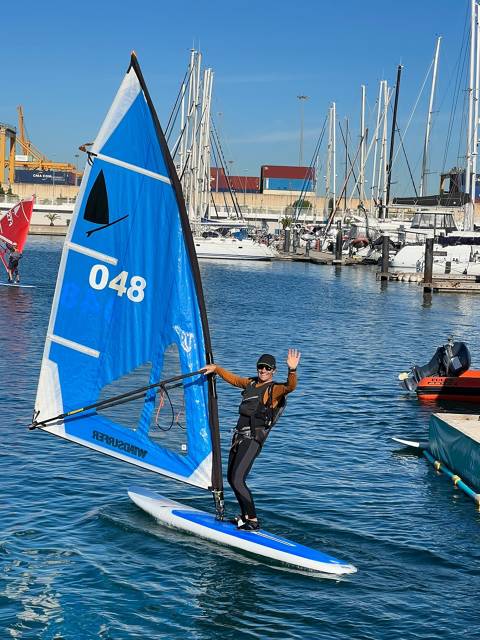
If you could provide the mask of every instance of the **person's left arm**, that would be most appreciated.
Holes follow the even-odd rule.
[[[302,354],[297,350],[293,349],[289,349],[287,358],[288,374],[287,382],[284,384],[274,384],[272,392],[272,402],[275,406],[281,397],[294,391],[297,385],[297,368]]]

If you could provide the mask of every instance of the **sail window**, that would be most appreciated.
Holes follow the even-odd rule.
[[[142,388],[151,384],[150,378],[152,365],[149,361],[119,379],[113,381],[103,388],[99,397],[99,402],[129,393],[136,389]],[[116,423],[129,429],[137,429],[144,409],[145,401],[144,396],[124,402],[121,400],[109,407],[104,408],[100,407],[98,410],[98,414]]]
[[[104,174],[103,171],[100,171],[91,190],[85,207],[84,218],[86,221],[98,224],[105,225],[109,223],[109,215],[108,198]]]
[[[161,446],[180,454],[187,454],[187,442],[186,419],[184,387],[184,380],[167,386],[166,390],[160,390],[157,394],[155,400],[155,407],[150,419],[149,432],[149,438]],[[182,373],[178,348],[175,344],[171,344],[165,349],[163,367],[160,378],[162,380],[177,376]],[[185,384],[193,384],[188,379]]]

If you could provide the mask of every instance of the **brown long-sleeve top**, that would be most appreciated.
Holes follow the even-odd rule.
[[[297,383],[297,376],[296,371],[289,370],[287,381],[286,383],[275,383],[272,392],[272,408],[276,407],[280,399],[285,395],[295,390]],[[225,381],[234,386],[245,389],[253,378],[243,377],[239,376],[217,365],[215,372]],[[268,401],[268,387],[267,388],[262,399],[265,405]],[[257,383],[256,386],[260,386],[266,383]]]

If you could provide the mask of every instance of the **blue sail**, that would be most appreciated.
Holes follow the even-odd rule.
[[[98,402],[106,386],[144,365],[150,366],[150,384],[158,382],[162,373],[165,351],[173,345],[177,347],[182,374],[197,371],[212,360],[199,271],[178,178],[136,59],[133,55],[132,62],[89,154],[89,164],[86,169],[62,256],[42,363],[35,410],[38,423]],[[200,374],[183,381],[187,443],[186,452],[178,452],[152,438],[149,429],[154,408],[153,393],[147,394],[139,418],[131,425],[125,426],[92,410],[44,424],[46,431],[139,466],[205,488],[221,489],[218,424],[214,386]]]

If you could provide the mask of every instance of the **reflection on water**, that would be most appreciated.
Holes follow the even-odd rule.
[[[32,238],[27,245],[21,278],[35,289],[15,290],[0,286],[0,373],[3,384],[0,431],[3,446],[1,463],[0,624],[4,637],[28,640],[186,638],[205,640],[229,638],[431,640],[433,636],[454,639],[480,635],[477,601],[480,518],[469,501],[418,457],[402,454],[391,436],[424,438],[433,406],[422,405],[399,389],[396,376],[413,362],[424,362],[449,335],[468,341],[474,366],[480,366],[476,297],[434,295],[426,307],[421,287],[392,282],[382,289],[371,268],[336,268],[298,263],[236,263],[201,261],[201,269],[216,361],[242,375],[254,375],[257,356],[268,351],[277,355],[279,381],[287,375],[285,360],[289,346],[302,350],[299,386],[251,472],[251,484],[264,527],[357,564],[360,572],[343,580],[325,580],[276,568],[247,556],[162,527],[130,503],[125,492],[130,484],[144,484],[167,496],[204,509],[212,509],[210,496],[193,488],[161,478],[45,434],[26,430],[32,411],[49,312],[63,238]],[[236,421],[240,390],[217,382],[224,456],[228,452],[229,432]],[[127,425],[131,420],[128,404],[117,407]],[[227,489],[228,513],[237,513],[235,502]]]

